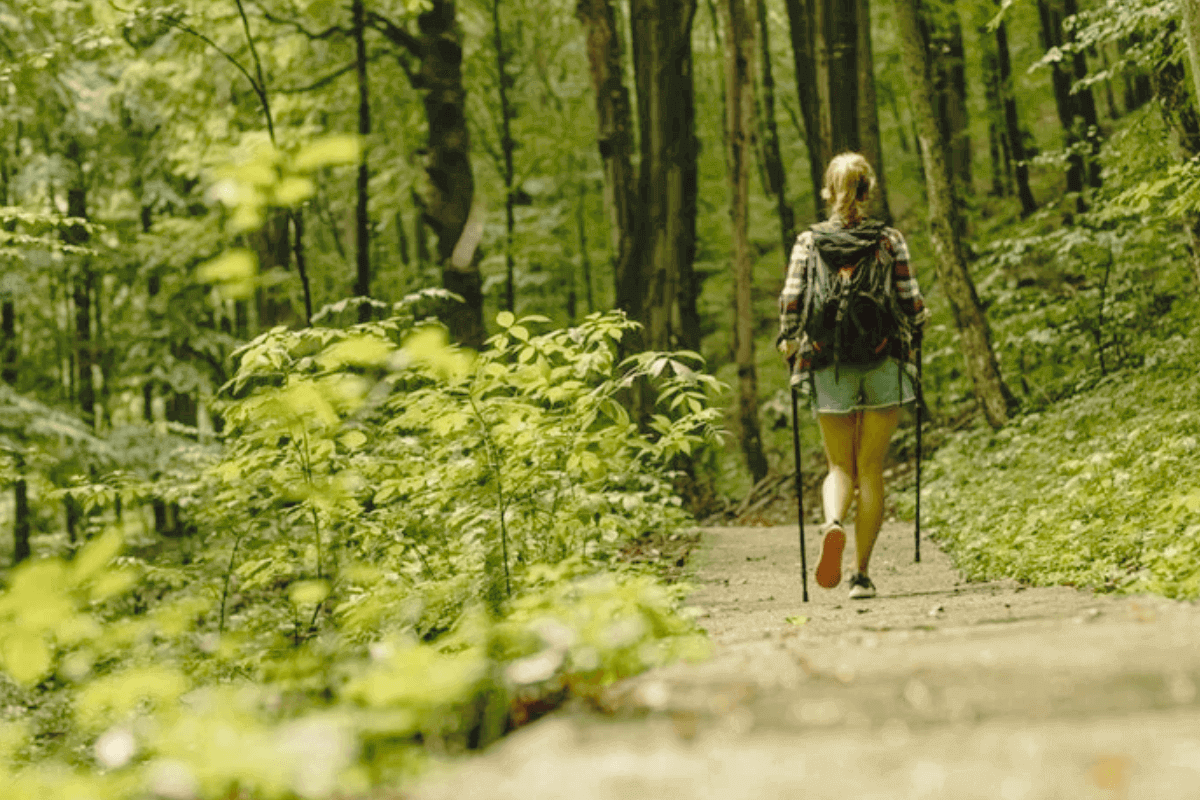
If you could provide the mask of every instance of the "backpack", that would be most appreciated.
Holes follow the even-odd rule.
[[[806,266],[806,292],[800,307],[800,330],[807,336],[812,367],[818,368],[834,364],[872,364],[890,355],[902,355],[907,349],[905,343],[910,337],[906,318],[896,298],[893,278],[894,260],[891,247],[886,241],[882,224],[866,229],[870,233],[879,232],[873,243],[845,246],[827,259],[819,250],[816,242],[821,226],[814,226],[814,241]]]

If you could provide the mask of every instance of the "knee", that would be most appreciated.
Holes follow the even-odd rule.
[[[857,483],[858,472],[856,460],[841,461],[832,459],[827,459],[828,468],[830,473],[843,473],[853,483]]]

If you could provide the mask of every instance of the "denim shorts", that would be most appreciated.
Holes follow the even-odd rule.
[[[841,364],[836,367],[829,366],[813,370],[812,377],[815,391],[814,412],[822,414],[847,414],[863,410],[878,410],[890,408],[915,401],[914,384],[906,366],[896,359],[890,357],[873,364]]]

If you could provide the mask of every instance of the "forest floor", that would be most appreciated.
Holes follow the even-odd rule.
[[[810,580],[810,603],[802,603],[796,526],[705,528],[691,563],[692,598],[714,645],[711,660],[655,670],[614,687],[607,714],[567,707],[517,732],[482,754],[434,769],[406,796],[426,800],[570,798],[616,800],[694,798],[835,798],[839,800],[896,800],[903,798],[1058,800],[1200,798],[1200,606],[1151,597],[1114,597],[1065,588],[1026,588],[1011,582],[967,583],[933,542],[922,541],[922,562],[914,563],[911,525],[887,523],[871,566],[879,597],[849,601],[845,586],[823,591]],[[808,529],[810,570],[818,550],[815,529]]]

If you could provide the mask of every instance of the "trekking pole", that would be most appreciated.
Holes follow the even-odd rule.
[[[807,603],[809,599],[807,584],[807,569],[804,525],[803,492],[801,469],[801,454],[799,428],[798,399],[795,386],[791,384],[789,375],[789,385],[791,393],[795,471],[795,481],[798,504],[799,537],[802,571],[803,601]]]
[[[921,478],[922,444],[922,412],[924,405],[922,378],[922,353],[921,340],[919,337],[915,345],[917,374],[916,387],[916,479],[915,524],[914,532],[915,542],[915,562],[920,562]]]

